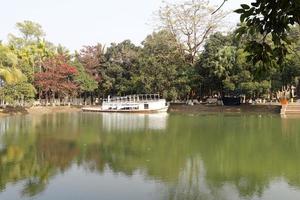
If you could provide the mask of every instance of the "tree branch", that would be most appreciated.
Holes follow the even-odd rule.
[[[223,3],[211,14],[213,15],[219,11],[223,6],[227,0],[223,0]]]

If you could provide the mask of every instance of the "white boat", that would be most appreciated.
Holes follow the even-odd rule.
[[[112,99],[109,95],[108,98],[103,101],[102,106],[101,108],[94,107],[88,108],[83,108],[83,111],[105,112],[140,112],[144,113],[149,112],[167,112],[169,105],[166,101],[165,99],[160,98],[158,94],[139,94],[137,95],[130,95],[119,97],[112,97]]]

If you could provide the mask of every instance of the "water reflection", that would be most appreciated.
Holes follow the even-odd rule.
[[[138,113],[101,113],[102,119],[103,128],[107,131],[117,131],[115,130],[126,132],[141,130],[146,130],[150,129],[157,130],[162,130],[166,129],[167,120],[168,114],[166,113],[154,113],[150,114]]]
[[[93,113],[71,113],[63,114],[4,118],[0,120],[1,133],[0,138],[0,199],[5,198],[10,189],[23,198],[33,196],[43,199],[51,199],[61,186],[66,190],[74,189],[71,193],[79,193],[71,199],[79,199],[83,195],[88,199],[99,199],[99,188],[80,195],[81,187],[94,187],[94,185],[118,185],[123,181],[144,189],[134,191],[137,197],[132,199],[185,199],[276,199],[272,192],[279,188],[283,197],[293,193],[293,197],[299,197],[300,185],[300,150],[299,146],[300,126],[296,119],[282,119],[276,116],[236,115],[203,115],[197,116],[175,115],[101,115]],[[126,189],[114,192],[127,197],[132,195],[129,184],[125,184],[121,187]],[[76,181],[77,176],[81,177],[76,186],[69,186],[61,183]],[[108,193],[103,199],[112,199],[113,195]],[[56,189],[48,189],[52,182]],[[17,183],[18,187],[14,188],[10,183]],[[17,199],[12,194],[9,199]],[[106,176],[110,181],[103,182]],[[95,178],[82,178],[91,176]],[[144,196],[150,193],[154,195]]]

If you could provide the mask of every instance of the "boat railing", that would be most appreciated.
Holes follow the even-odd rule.
[[[105,98],[104,102],[109,102],[107,103],[114,102],[132,102],[151,101],[155,101],[160,100],[160,98],[159,94],[140,94],[136,95],[131,95],[116,97],[111,97],[109,96],[106,100]]]

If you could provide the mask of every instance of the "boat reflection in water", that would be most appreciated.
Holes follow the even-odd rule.
[[[141,113],[101,113],[102,117],[102,121],[103,129],[110,132],[113,131],[117,131],[128,132],[132,131],[149,130],[165,130],[167,125],[168,114],[166,113],[153,113],[149,114]]]

